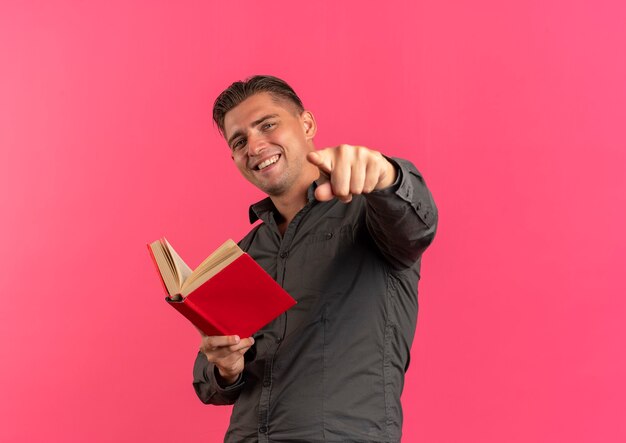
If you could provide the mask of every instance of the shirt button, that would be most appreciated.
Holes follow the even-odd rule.
[[[327,233],[326,233],[325,237],[328,241],[329,240],[333,237],[333,233],[331,232]]]
[[[264,380],[263,385],[265,387],[269,387],[271,383],[270,380]]]
[[[277,337],[276,339],[276,343],[281,343],[282,339],[281,337]]]
[[[266,426],[262,426],[259,428],[259,432],[263,434],[267,433],[267,428]]]
[[[286,258],[288,255],[288,251],[284,251],[280,253],[280,257],[282,258]]]

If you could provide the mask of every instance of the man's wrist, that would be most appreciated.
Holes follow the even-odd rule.
[[[241,378],[241,373],[231,376],[223,374],[221,370],[216,366],[215,369],[215,377],[217,382],[220,387],[225,388],[229,387],[236,384]]]
[[[398,167],[394,163],[390,161],[385,157],[383,157],[385,164],[385,168],[384,166],[385,171],[382,180],[380,180],[378,184],[375,188],[375,190],[382,190],[388,188],[396,183],[398,176]]]

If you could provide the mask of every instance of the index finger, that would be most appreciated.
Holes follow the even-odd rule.
[[[249,337],[247,338],[241,339],[239,343],[237,345],[233,345],[229,346],[229,350],[234,352],[237,351],[243,350],[244,352],[254,345],[254,339],[253,337]]]
[[[207,349],[218,349],[216,348],[231,346],[239,344],[241,340],[239,336],[235,335],[228,336],[204,336],[202,340],[202,348]]]
[[[330,174],[333,168],[334,162],[334,156],[333,152],[331,148],[330,148],[309,152],[306,157],[308,161],[319,168],[323,173]]]

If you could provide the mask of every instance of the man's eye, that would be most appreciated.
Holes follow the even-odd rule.
[[[267,122],[262,125],[262,129],[265,130],[266,130],[270,129],[276,125],[275,123],[271,122]]]
[[[232,148],[233,150],[236,149],[243,147],[245,144],[245,139],[240,139],[233,143]]]

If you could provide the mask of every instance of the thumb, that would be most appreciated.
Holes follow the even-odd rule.
[[[315,196],[318,201],[328,201],[333,199],[334,195],[332,191],[331,183],[326,179],[317,182],[320,183],[315,190]]]

